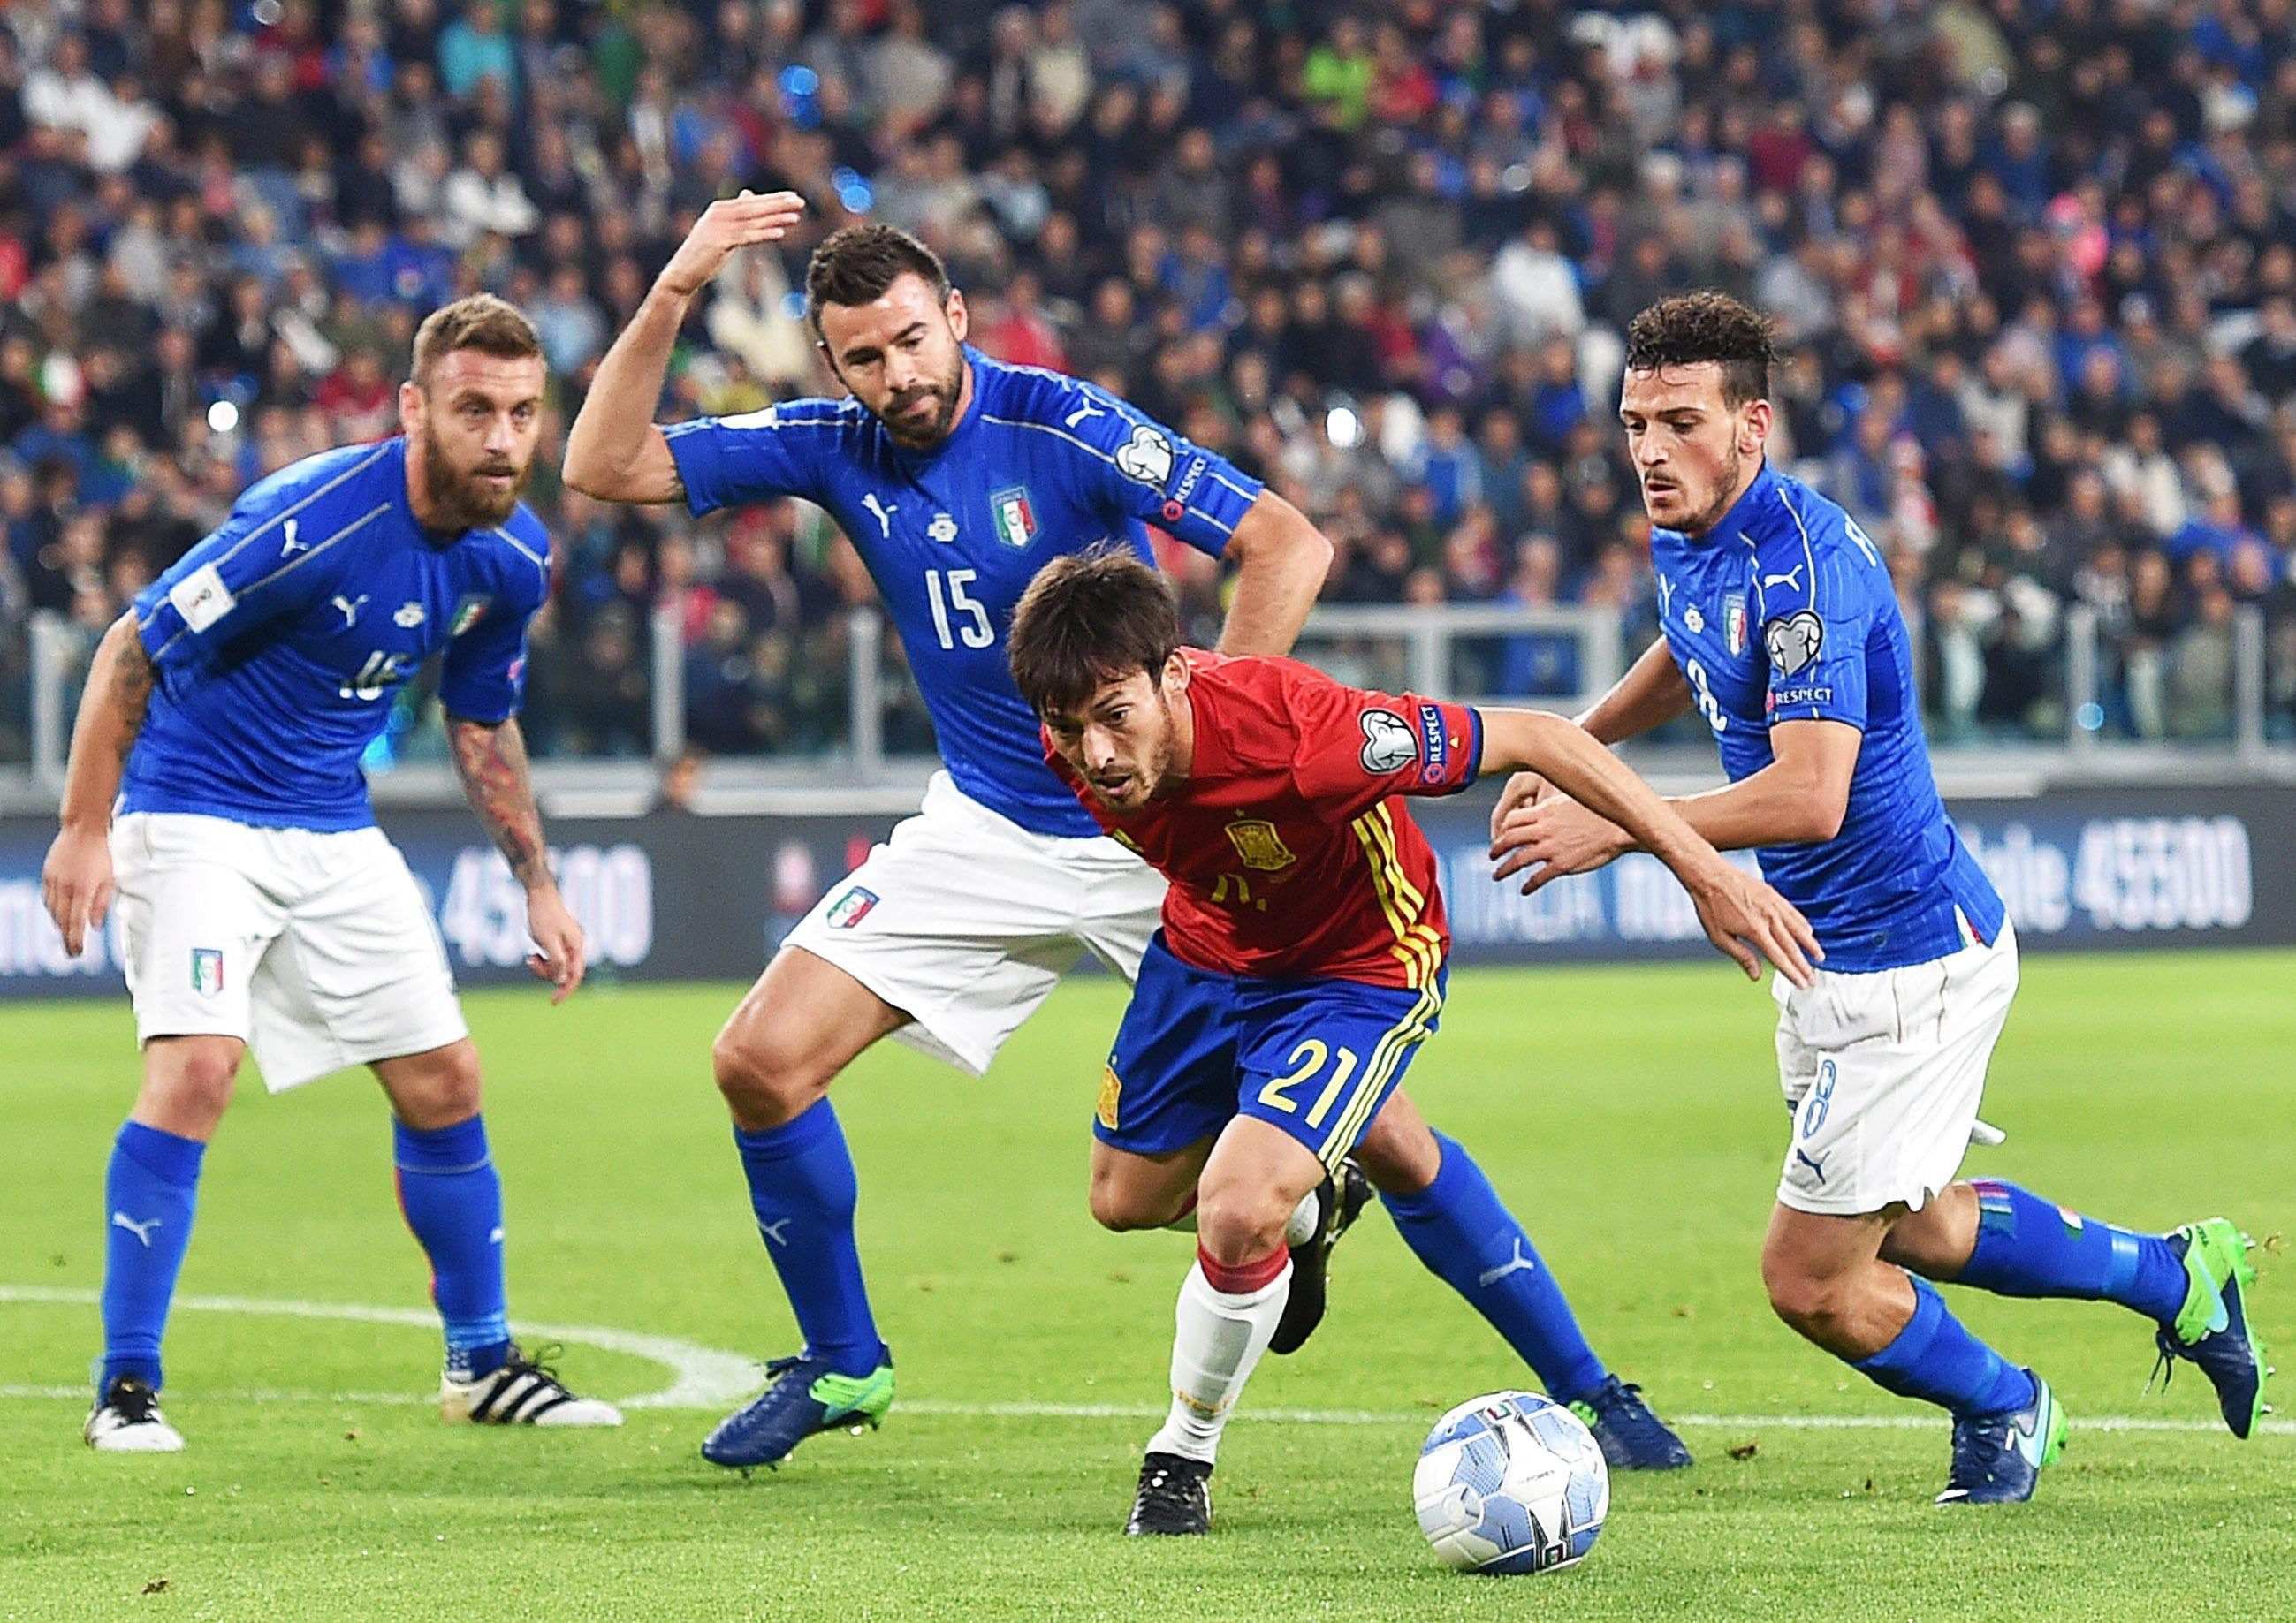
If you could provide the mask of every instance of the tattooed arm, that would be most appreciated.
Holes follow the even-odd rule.
[[[144,724],[154,683],[154,669],[139,637],[135,616],[128,612],[110,627],[93,657],[72,734],[60,816],[61,829],[46,857],[42,876],[44,902],[71,955],[81,952],[88,931],[103,924],[113,893],[113,875],[108,840],[111,814],[128,756]]]
[[[448,715],[446,728],[456,769],[472,808],[527,892],[529,932],[539,949],[528,959],[531,970],[557,988],[552,1002],[561,1003],[579,986],[586,970],[582,930],[564,904],[550,872],[522,735],[515,717],[490,724]]]

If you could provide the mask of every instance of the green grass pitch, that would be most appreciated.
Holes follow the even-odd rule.
[[[1141,1446],[1162,1402],[1173,1293],[1190,1254],[1184,1237],[1103,1234],[1084,1211],[1086,1122],[1122,990],[1107,980],[1066,988],[977,1084],[889,1045],[865,1058],[836,1092],[861,1172],[863,1246],[903,1395],[881,1433],[816,1439],[780,1473],[721,1473],[695,1455],[716,1407],[646,1406],[618,1434],[448,1430],[422,1401],[437,1374],[420,1258],[392,1206],[386,1117],[372,1084],[348,1075],[273,1100],[248,1083],[209,1159],[184,1292],[170,1333],[168,1412],[192,1442],[181,1456],[94,1456],[78,1442],[102,1244],[102,1165],[135,1070],[123,1005],[20,1005],[0,1011],[0,1619],[97,1618],[1481,1619],[2253,1619],[2296,1616],[2296,1439],[2284,1421],[2245,1445],[2223,1433],[2196,1371],[2148,1397],[2149,1328],[2114,1307],[1950,1298],[1980,1332],[2050,1376],[2074,1420],[2070,1449],[2031,1505],[1989,1512],[1937,1511],[1948,1432],[1790,1337],[1763,1306],[1754,1261],[1783,1142],[1766,996],[1720,966],[1463,973],[1408,1084],[1431,1118],[1471,1144],[1534,1233],[1608,1360],[1686,1425],[1699,1465],[1669,1480],[1618,1479],[1608,1529],[1583,1567],[1555,1578],[1473,1580],[1439,1569],[1414,1528],[1407,1488],[1418,1439],[1437,1411],[1528,1377],[1491,1333],[1413,1260],[1375,1210],[1340,1253],[1331,1319],[1301,1355],[1263,1364],[1223,1453],[1210,1540],[1145,1546],[1118,1537]],[[630,1350],[632,1334],[760,1357],[792,1350],[793,1331],[753,1231],[705,1056],[732,988],[594,988],[556,1012],[536,992],[472,996],[508,1198],[513,1320],[622,1334],[568,1343],[561,1366],[577,1387],[621,1399],[672,1388],[682,1372]],[[2153,1226],[2223,1210],[2265,1239],[2296,1225],[2296,955],[2031,958],[1985,1111],[2011,1137],[1968,1161],[2097,1215]],[[2276,1346],[2296,1345],[2296,1288],[2268,1250],[2253,1314]],[[405,1323],[281,1315],[280,1301],[398,1309]],[[688,1387],[727,1368],[685,1353]]]

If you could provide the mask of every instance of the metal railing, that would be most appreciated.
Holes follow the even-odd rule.
[[[1980,771],[2120,768],[2136,763],[2160,773],[2184,760],[2277,775],[2296,770],[2296,713],[2273,720],[2266,618],[2254,606],[2237,609],[2194,676],[2177,666],[2181,652],[2110,637],[2093,610],[2076,604],[2067,610],[2061,640],[2047,654],[2051,693],[2034,712],[2062,728],[2052,737],[2013,725],[1960,749],[1949,725],[1938,728],[1939,758]],[[1483,702],[1514,701],[1573,712],[1605,691],[1628,665],[1624,625],[1615,612],[1593,607],[1324,605],[1313,611],[1300,639],[1300,655],[1349,682]],[[745,783],[821,794],[917,780],[925,758],[888,746],[888,715],[897,715],[912,746],[917,737],[913,690],[877,609],[844,611],[842,734],[828,749],[724,758],[724,768]],[[0,766],[0,808],[51,809],[61,789],[73,710],[95,636],[62,616],[42,614],[29,623],[29,765]],[[539,761],[537,776],[545,785],[627,797],[651,783],[660,763],[676,757],[687,742],[685,652],[679,612],[665,603],[651,616],[651,759],[612,762],[562,757]],[[376,775],[381,799],[421,800],[454,795],[453,776],[432,761],[405,761]],[[2156,686],[2179,683],[2188,701],[2198,684],[2204,725],[2164,725]],[[1546,680],[1509,684],[1529,671]],[[2222,672],[2220,694],[2204,684]],[[1703,737],[1685,735],[1685,754]],[[1913,621],[1917,647],[1928,641]]]

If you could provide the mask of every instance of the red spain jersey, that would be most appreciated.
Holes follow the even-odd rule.
[[[1410,695],[1394,696],[1349,687],[1301,663],[1280,658],[1229,658],[1189,649],[1194,761],[1176,792],[1121,817],[1100,802],[1045,740],[1046,758],[1100,824],[1172,881],[1162,911],[1166,944],[1181,961],[1207,971],[1267,979],[1329,978],[1388,987],[1415,988],[1432,981],[1449,947],[1434,854],[1398,796],[1453,793],[1474,781],[1481,750],[1480,718],[1469,708]]]

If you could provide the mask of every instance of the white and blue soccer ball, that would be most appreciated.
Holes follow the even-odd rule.
[[[1477,1398],[1449,1411],[1434,1425],[1421,1451],[1414,1476],[1414,1500],[1419,1524],[1439,1557],[1455,1569],[1488,1575],[1554,1571],[1578,1562],[1591,1550],[1607,1515],[1610,1496],[1607,1467],[1598,1442],[1572,1412],[1537,1394],[1505,1391]]]

